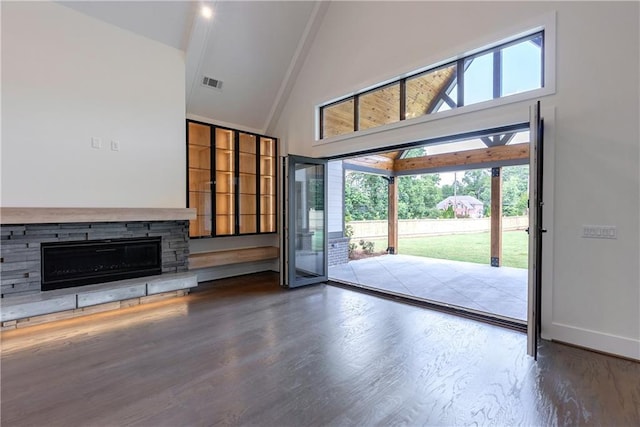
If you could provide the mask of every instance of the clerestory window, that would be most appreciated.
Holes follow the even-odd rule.
[[[427,115],[534,90],[544,88],[544,30],[458,59],[449,63],[432,68],[320,107],[320,140]]]

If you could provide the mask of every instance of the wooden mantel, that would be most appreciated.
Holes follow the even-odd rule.
[[[75,223],[102,222],[143,221],[163,221],[196,219],[196,210],[192,208],[55,208],[33,207],[1,207],[0,212],[0,223],[4,225],[17,224]]]

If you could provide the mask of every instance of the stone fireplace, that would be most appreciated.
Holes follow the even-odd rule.
[[[188,245],[188,220],[172,220],[168,221],[128,221],[36,224],[1,224],[0,266],[2,274],[0,281],[2,297],[42,292],[42,276],[41,255],[43,243],[78,241],[92,241],[112,239],[159,237],[161,241],[161,273],[187,271],[189,250]]]

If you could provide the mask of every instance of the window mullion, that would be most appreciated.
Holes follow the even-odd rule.
[[[465,58],[462,58],[457,61],[456,73],[457,89],[457,107],[461,107],[464,106],[464,80],[465,62]]]
[[[493,98],[496,99],[502,97],[502,50],[498,49],[493,52]]]
[[[399,94],[400,99],[399,114],[399,119],[400,121],[405,120],[406,116],[406,78],[404,78],[400,80]]]
[[[354,132],[359,130],[359,95],[355,95],[354,98]]]

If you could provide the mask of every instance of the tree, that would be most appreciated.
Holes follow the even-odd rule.
[[[503,202],[503,215],[508,216],[517,216],[526,214],[528,202],[529,165],[521,165],[523,166],[502,167],[503,192],[502,190]]]
[[[378,175],[369,174],[351,171],[347,171],[345,175],[345,190],[344,194],[345,212],[345,218],[348,220],[378,220],[387,218],[388,202],[388,183],[384,178]]]
[[[516,216],[526,214],[527,210],[528,198],[529,168],[527,164],[521,166],[501,167],[502,183],[502,212],[504,216]],[[473,170],[465,171],[462,181],[462,188],[459,188],[458,194],[472,195],[484,203],[484,211],[485,216],[490,216],[491,192],[491,181],[490,170],[486,169],[477,169]]]
[[[381,176],[352,171],[348,171],[345,175],[345,217],[346,221],[355,220],[379,220],[388,218],[388,181]],[[440,212],[436,209],[436,205],[442,198],[442,192],[438,186],[440,179],[439,174],[430,174],[402,177],[397,177],[399,190],[398,215],[399,219],[438,218]]]
[[[436,205],[442,198],[442,192],[438,185],[440,181],[440,174],[429,174],[427,175],[416,175],[399,177],[399,191],[398,218],[403,219],[436,218],[440,215]]]
[[[441,186],[442,199],[452,196],[457,193],[458,194],[460,194],[460,189],[463,188],[463,184],[460,181],[456,180],[451,184],[445,184]],[[457,190],[453,187],[457,185]]]
[[[465,171],[462,181],[463,187],[458,194],[470,195],[481,201],[486,205],[489,205],[491,200],[491,180],[490,171],[487,169],[477,169],[473,170],[469,170]]]

